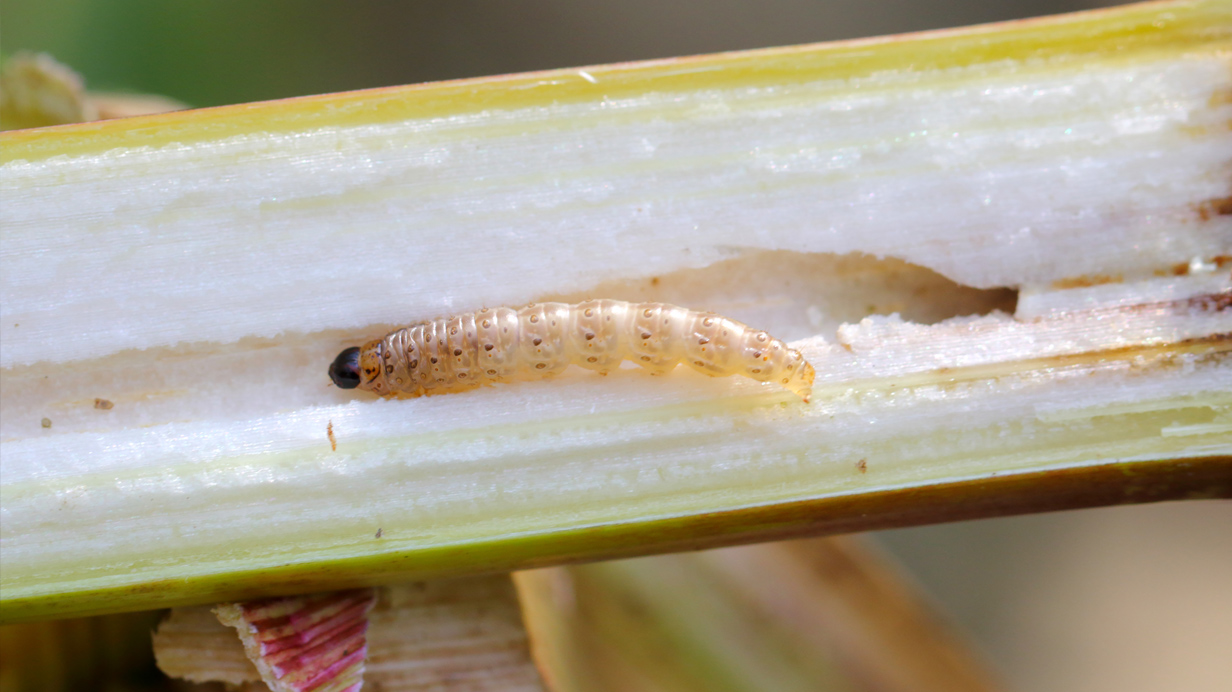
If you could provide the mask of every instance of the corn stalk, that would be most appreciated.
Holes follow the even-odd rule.
[[[0,453],[0,620],[6,622],[243,599],[847,531],[1103,504],[1232,495],[1232,127],[1232,5],[1195,0],[908,36],[373,90],[1,134]],[[378,401],[330,387],[324,371],[336,352],[399,324],[487,306],[586,296],[664,300],[725,313],[795,342],[820,372],[809,405],[769,386],[680,372],[659,379],[624,370],[605,378],[573,371],[555,379],[417,400]]]

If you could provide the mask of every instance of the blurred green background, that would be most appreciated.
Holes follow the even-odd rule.
[[[1117,3],[1100,0],[955,0],[940,3],[923,0],[728,0],[692,1],[629,0],[609,2],[555,0],[419,2],[294,0],[6,0],[0,4],[0,50],[9,55],[20,50],[45,51],[82,74],[91,90],[124,90],[168,96],[198,107],[436,80],[801,43],[922,30],[1058,13]]]

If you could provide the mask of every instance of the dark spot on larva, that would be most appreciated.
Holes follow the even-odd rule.
[[[605,320],[610,322],[612,319],[613,318],[609,315],[607,315],[606,317],[605,315]]]
[[[758,333],[756,337],[758,341],[763,342],[767,341],[767,335],[764,333]]]
[[[722,330],[721,333],[722,336],[728,336],[729,332],[726,330]]]
[[[644,340],[650,339],[652,335],[651,333],[647,332],[643,332],[640,337]]]
[[[546,364],[544,363],[537,363],[535,367],[537,368],[535,369],[542,369],[546,368]]]
[[[490,328],[491,324],[489,320],[484,320],[482,323],[483,328],[487,329]]]
[[[381,538],[383,534],[383,529],[379,527],[375,534],[375,539],[379,539]]]
[[[454,355],[457,356],[461,356],[463,352],[462,349],[455,349],[454,351]]]
[[[451,335],[455,335],[459,332],[458,331],[456,327],[451,327],[450,329],[450,333]]]
[[[703,321],[703,325],[707,327],[709,327],[713,325],[713,319],[711,318],[705,318]]]
[[[382,355],[383,360],[387,361],[391,359],[392,355],[393,354],[389,351],[383,351],[381,355]]]
[[[597,336],[593,333],[589,332],[585,334],[585,339],[588,340],[592,340]]]
[[[399,377],[395,379],[395,383],[399,385],[402,385],[403,383],[403,379]]]
[[[532,340],[533,345],[538,346],[542,344],[542,339],[540,338],[536,338]]]
[[[648,308],[643,311],[643,316],[648,318],[653,316],[653,310]]]
[[[438,361],[437,357],[434,356],[430,358],[430,362],[433,364],[437,364],[439,362]]]
[[[695,364],[696,365],[700,367],[704,367],[705,363],[702,361],[699,360],[694,362]]]
[[[665,325],[669,325],[670,323],[670,318],[666,318],[662,321]]]
[[[597,357],[592,356],[587,358],[587,362],[594,363],[598,361]],[[46,426],[44,427],[48,427],[50,426]]]
[[[41,419],[41,426],[44,428],[52,428],[52,422],[50,418],[45,417]]]
[[[759,368],[755,368],[750,371],[751,373],[757,374],[761,372],[761,369]]]
[[[390,365],[386,365],[386,373],[387,375],[392,374],[393,370],[394,370],[394,366]]]
[[[485,344],[484,347],[485,351],[492,351],[494,348],[494,344]]]
[[[537,315],[531,315],[529,318],[530,322],[535,323],[537,323],[539,319]]]
[[[783,378],[781,381],[781,383],[785,385],[789,383],[789,378]]]
[[[551,326],[553,326],[553,327],[557,325],[557,322],[554,320],[551,321]]]
[[[860,473],[867,473],[867,460],[862,458],[855,464]]]
[[[532,308],[536,307],[536,304],[534,303],[530,303],[525,306],[528,308]]]
[[[460,380],[466,379],[467,375],[466,373],[458,373],[456,377]]]
[[[467,333],[467,337],[468,339],[472,339],[474,338],[474,334],[468,331]]]
[[[437,378],[436,381],[438,383],[444,383],[444,378]]]
[[[108,400],[100,398],[96,398],[94,401],[94,408],[102,410],[109,410],[114,407],[114,403]]]
[[[488,371],[487,369],[487,374],[491,376],[495,376],[497,373],[497,371],[493,369],[489,369]]]
[[[327,422],[327,437],[331,445],[331,450],[336,452],[337,448],[336,436],[335,437],[331,420]]]
[[[651,361],[651,358],[648,356],[641,356],[641,360],[647,362]]]
[[[505,327],[502,329],[503,333],[508,333],[508,327]]]
[[[589,308],[588,308],[584,310],[584,315],[587,317],[592,317],[593,315],[593,309]]]
[[[426,335],[425,336],[425,343],[431,343],[432,339],[432,335],[428,334]]]
[[[698,343],[702,345],[708,344],[710,341],[710,339],[704,337],[699,339]]]
[[[652,277],[651,281],[651,285],[654,286],[658,286],[660,283],[660,278],[658,277]],[[639,207],[638,211],[640,212],[641,210]]]
[[[412,369],[418,368],[419,362],[416,358],[416,360],[412,360],[409,367]]]
[[[764,354],[760,351],[755,351],[753,354],[753,358],[761,358]]]

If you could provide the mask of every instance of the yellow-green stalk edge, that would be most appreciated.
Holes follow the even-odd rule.
[[[937,70],[1005,60],[1097,59],[1104,61],[1139,59],[1152,52],[1178,54],[1232,41],[1232,3],[1222,0],[1198,0],[1190,2],[1154,2],[1057,16],[906,35],[589,67],[583,69],[596,83],[581,76],[577,68],[348,92],[4,133],[0,134],[0,162],[43,159],[60,155],[77,155],[130,146],[150,147],[225,138],[251,132],[287,132],[334,125],[356,125],[587,100],[603,95],[614,98],[655,91],[672,91],[855,78],[886,70]]]
[[[536,535],[513,536],[420,550],[340,559],[327,562],[146,582],[101,589],[0,601],[0,624],[275,596],[402,581],[510,571],[560,564],[695,550],[750,543],[1079,508],[1187,499],[1232,498],[1232,455],[1180,459],[1140,460],[1049,470],[844,495],[699,515],[605,525]]]

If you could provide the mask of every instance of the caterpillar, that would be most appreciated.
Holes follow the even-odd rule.
[[[816,372],[800,353],[768,334],[726,317],[661,303],[633,303],[616,300],[593,300],[576,304],[554,303],[530,304],[519,309],[501,307],[420,323],[393,331],[382,338],[343,350],[328,368],[331,379],[339,388],[366,390],[381,396],[411,397],[461,391],[492,383],[532,379],[554,375],[573,364],[606,374],[627,359],[655,374],[664,374],[682,363],[711,376],[743,375],[762,382],[776,382],[808,402]]]

